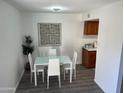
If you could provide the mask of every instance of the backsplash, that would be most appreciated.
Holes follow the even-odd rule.
[[[83,44],[85,45],[82,47],[87,48],[97,48],[97,41],[93,41],[95,42]]]
[[[93,48],[93,44],[92,43],[88,43],[84,45],[84,48]]]
[[[88,49],[92,50],[90,49],[95,50],[93,49],[97,50],[97,45],[95,48],[93,44],[95,42],[97,42],[97,38],[93,38],[92,39],[90,38],[89,38],[85,39],[87,38],[82,38],[81,42],[80,45],[81,43],[81,48],[80,49],[88,47],[86,48]],[[88,43],[89,45],[90,46],[87,45]]]

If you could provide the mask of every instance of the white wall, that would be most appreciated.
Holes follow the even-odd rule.
[[[83,62],[81,61],[82,55],[82,46],[86,43],[88,43],[93,42],[97,40],[95,36],[95,38],[84,37],[83,34],[83,28],[84,30],[83,25],[84,25],[82,19],[82,14],[66,14],[56,13],[58,14],[52,13],[23,13],[23,23],[24,31],[28,32],[27,33],[27,35],[31,35],[33,37],[34,41],[34,44],[37,48],[38,46],[38,34],[37,23],[43,22],[48,23],[62,23],[62,43],[61,50],[63,55],[68,55],[72,58],[73,53],[73,49],[75,49],[78,53],[78,62],[76,63],[80,64]],[[40,50],[36,49],[38,50],[34,49],[36,50],[34,54],[36,56],[38,55],[38,51]],[[41,48],[41,51],[45,51],[49,48]]]
[[[100,19],[98,41],[98,47],[96,63],[95,76],[95,80],[98,85],[103,89],[105,93],[116,93],[117,86],[119,73],[120,64],[121,60],[120,62],[122,48],[122,43],[123,39],[122,37],[123,31],[122,27],[123,23],[122,18],[122,11],[123,7],[122,6],[122,1],[111,4],[99,9],[91,11],[88,12],[83,15],[84,19],[88,19],[87,16],[89,12],[90,16],[92,17],[90,18],[89,19],[99,18]]]
[[[73,53],[73,49],[76,49],[78,52],[78,63],[81,63],[81,48],[84,44],[85,43],[92,42],[96,40],[97,40],[96,38],[91,39],[93,38],[88,39],[83,36],[83,23],[80,14],[63,14],[41,13],[24,13],[23,16],[23,30],[21,27],[21,16],[19,12],[15,8],[8,4],[2,1],[0,1],[0,44],[1,42],[0,51],[1,51],[0,56],[1,61],[0,64],[0,92],[2,91],[2,93],[7,91],[3,91],[1,90],[8,89],[8,92],[13,91],[18,83],[20,77],[23,70],[24,65],[23,62],[21,46],[22,41],[22,37],[25,33],[21,31],[23,31],[32,36],[36,47],[38,46],[38,36],[37,23],[42,22],[54,23],[59,22],[57,23],[62,23],[62,53],[65,54],[69,55],[71,58]],[[91,15],[91,19],[98,18],[100,19],[100,25],[98,38],[98,45],[96,68],[95,80],[99,85],[105,92],[106,93],[116,93],[118,74],[119,68],[122,43],[122,2],[118,2],[120,3],[115,3],[107,6],[103,8],[88,12],[83,15],[84,19],[87,19],[87,14],[90,13]],[[37,51],[36,50],[35,53],[35,57],[37,53]]]
[[[80,46],[79,45],[79,44],[81,40],[82,29],[81,20],[81,15],[79,14],[63,14],[57,13],[59,14],[45,13],[25,13],[23,16],[24,21],[25,31],[27,31],[27,34],[31,35],[33,37],[36,48],[38,45],[38,34],[37,23],[43,23],[41,22],[50,23],[62,23],[62,49],[61,47],[62,51],[62,54],[69,55],[71,58],[73,53],[73,49],[74,49],[78,50]],[[74,44],[78,44],[78,46],[74,47]],[[78,62],[80,62],[79,60]]]
[[[20,77],[21,79],[21,75],[23,72],[24,68],[22,52],[22,46],[21,48],[22,40],[22,34],[23,34],[21,26],[21,20],[20,13],[15,8],[3,1],[0,1],[0,93],[13,93],[18,84]]]

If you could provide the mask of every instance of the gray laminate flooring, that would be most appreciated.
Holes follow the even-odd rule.
[[[77,65],[77,78],[75,81],[73,77],[73,81],[71,84],[69,81],[69,73],[66,74],[66,78],[64,81],[63,76],[63,72],[61,75],[61,83],[62,87],[60,89],[58,86],[58,81],[57,77],[51,77],[50,80],[50,88],[48,89],[46,89],[47,83],[46,79],[47,75],[46,73],[45,75],[45,81],[43,84],[42,79],[41,73],[38,77],[37,75],[38,85],[36,88],[34,85],[34,81],[33,81],[31,85],[30,80],[30,73],[29,71],[25,71],[25,72],[16,91],[16,93],[104,93],[100,88],[94,81],[94,73],[95,73],[94,69],[89,69],[85,68],[81,65]],[[45,74],[46,72],[48,70],[45,70]],[[32,79],[34,80],[34,78]]]

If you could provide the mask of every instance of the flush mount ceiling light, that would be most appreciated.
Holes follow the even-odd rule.
[[[53,8],[52,10],[55,12],[60,12],[62,10],[59,8]]]
[[[68,8],[60,6],[49,6],[51,7],[47,7],[43,8],[47,11],[52,12],[64,12],[68,10]]]
[[[56,6],[50,6],[52,7],[47,7],[43,9],[49,10],[53,12],[60,12],[68,9],[64,8],[66,7]]]
[[[51,10],[54,12],[59,12],[65,9],[62,9],[64,8],[57,6],[53,6],[55,7],[51,7]]]

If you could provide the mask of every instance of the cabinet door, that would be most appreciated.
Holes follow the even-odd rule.
[[[88,21],[85,21],[84,24],[84,35],[88,35]]]
[[[90,51],[89,54],[89,59],[90,57],[89,62],[89,67],[95,67],[96,59],[96,52],[94,51]]]
[[[98,35],[98,31],[99,21],[94,21],[93,26],[94,31],[93,32],[92,34],[94,35]]]
[[[96,51],[88,51],[85,49],[83,49],[82,54],[82,65],[87,68],[94,68],[95,67],[96,59]]]
[[[88,69],[90,65],[89,58],[89,52],[85,49],[83,49],[82,53],[83,51],[83,56],[82,54],[83,58],[82,56],[82,62],[83,66],[87,67]]]
[[[86,59],[85,54],[85,49],[82,49],[82,65],[85,66],[85,57]]]
[[[84,26],[84,34],[87,35],[97,35],[98,33],[98,29],[99,21],[85,21]]]

